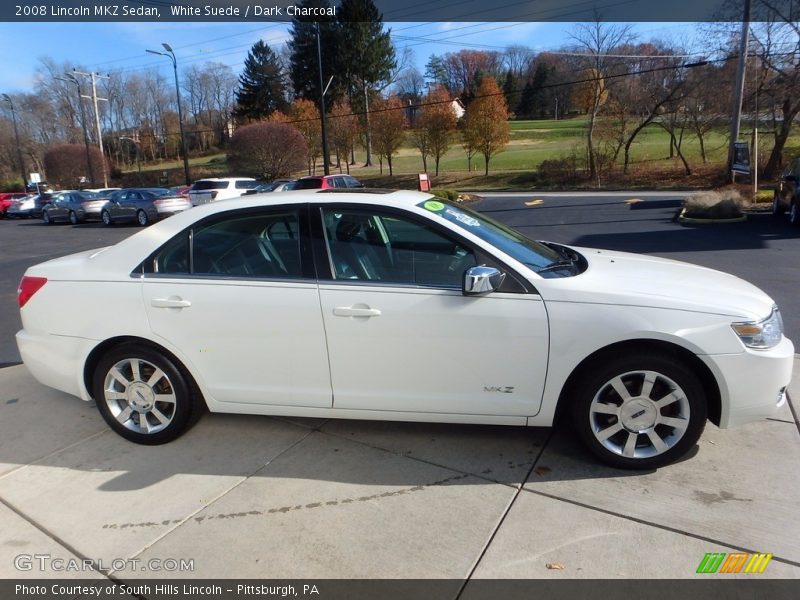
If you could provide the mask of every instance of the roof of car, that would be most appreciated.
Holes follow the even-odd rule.
[[[199,181],[238,181],[242,180],[251,181],[255,181],[255,178],[249,177],[214,177],[212,178],[203,178],[195,181],[195,183]]]

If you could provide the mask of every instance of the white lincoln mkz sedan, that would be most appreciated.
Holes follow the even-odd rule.
[[[423,193],[325,190],[254,196],[205,205],[156,224],[111,247],[64,257],[29,268],[19,286],[19,303],[24,328],[16,336],[24,363],[40,382],[86,400],[94,399],[108,424],[126,439],[150,445],[170,441],[185,431],[206,406],[211,412],[536,426],[551,426],[557,415],[569,416],[580,439],[602,460],[617,467],[652,468],[674,461],[695,445],[708,419],[722,428],[770,416],[785,401],[795,348],[783,335],[779,310],[764,292],[733,276],[697,266],[652,257],[537,242],[476,212]]]

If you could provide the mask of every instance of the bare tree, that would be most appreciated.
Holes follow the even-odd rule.
[[[308,147],[302,133],[295,127],[286,123],[272,122],[263,122],[240,127],[231,139],[228,156],[228,162],[231,168],[237,172],[259,177],[269,181],[279,177],[285,177],[304,167],[307,161]]]
[[[622,26],[601,22],[599,17],[593,22],[579,24],[572,36],[578,48],[586,52],[586,56],[582,61],[585,75],[591,80],[587,84],[585,105],[589,119],[587,130],[587,160],[590,178],[597,179],[597,164],[595,152],[594,134],[600,111],[608,96],[605,79],[609,72],[612,65],[617,62],[613,58],[608,56],[614,49],[630,42],[632,38],[630,26]]]

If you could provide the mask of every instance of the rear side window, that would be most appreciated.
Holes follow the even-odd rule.
[[[228,186],[228,182],[224,181],[199,180],[193,184],[192,189],[195,191],[213,190],[226,189]]]
[[[231,216],[181,233],[164,245],[151,261],[145,264],[145,272],[167,275],[184,275],[215,276],[241,278],[296,279],[303,278],[302,269],[299,230],[299,220],[297,211],[281,211],[263,214]]]
[[[301,179],[297,181],[294,190],[313,189],[320,189],[322,185],[322,178],[309,178],[307,179]]]
[[[259,182],[252,180],[237,180],[235,183],[235,189],[253,189],[259,186]]]

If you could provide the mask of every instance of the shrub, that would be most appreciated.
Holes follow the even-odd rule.
[[[455,190],[448,188],[432,188],[430,193],[438,197],[447,199],[451,201],[458,201],[459,196],[459,192]]]
[[[237,129],[230,141],[228,151],[228,164],[232,172],[270,180],[288,176],[293,172],[303,169],[308,159],[308,146],[303,136],[297,128],[286,123],[270,122],[260,122]]]
[[[690,218],[725,219],[741,217],[747,204],[738,191],[730,189],[726,190],[704,192],[687,197],[684,201],[684,216]]]

